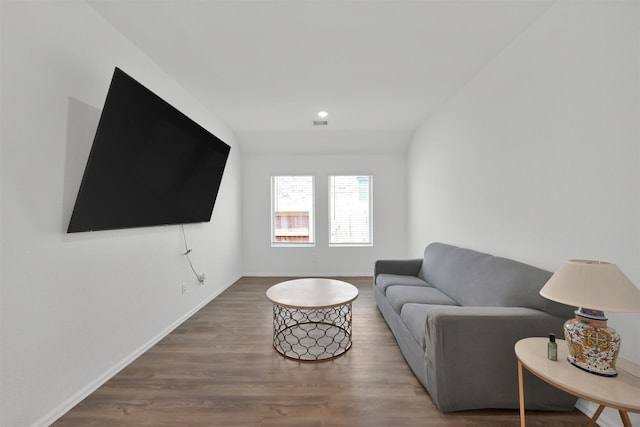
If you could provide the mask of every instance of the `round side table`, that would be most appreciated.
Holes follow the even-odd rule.
[[[640,413],[640,378],[635,370],[640,370],[640,366],[620,357],[617,364],[619,373],[617,377],[602,377],[582,370],[570,364],[567,360],[568,351],[566,341],[557,339],[558,350],[557,361],[547,360],[547,338],[534,337],[522,339],[515,344],[515,351],[518,361],[519,397],[521,427],[525,427],[525,415],[523,377],[523,366],[539,378],[555,387],[580,398],[599,404],[599,407],[588,424],[589,427],[593,426],[605,407],[610,407],[618,410],[624,427],[632,426],[627,412]]]

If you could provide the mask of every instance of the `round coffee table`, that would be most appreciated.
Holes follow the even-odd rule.
[[[351,347],[352,315],[352,302],[358,297],[358,291],[355,286],[339,280],[320,278],[307,278],[284,281],[267,289],[266,296],[273,304],[273,346],[279,353],[288,358],[305,361],[323,361],[332,359],[345,353]]]

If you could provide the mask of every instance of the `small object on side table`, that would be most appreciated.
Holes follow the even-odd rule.
[[[548,359],[553,361],[557,361],[557,346],[555,334],[551,333],[553,334],[549,334],[549,341],[547,345],[547,355]]]

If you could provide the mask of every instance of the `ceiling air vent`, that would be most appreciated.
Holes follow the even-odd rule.
[[[328,125],[328,121],[326,120],[314,120],[313,123],[314,126],[324,126]]]

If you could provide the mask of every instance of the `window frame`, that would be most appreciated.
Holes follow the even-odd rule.
[[[334,174],[328,175],[327,183],[328,185],[327,199],[328,205],[327,231],[328,247],[371,247],[374,245],[373,226],[373,174],[352,174]],[[334,201],[332,199],[332,177],[368,177],[368,236],[369,238],[367,242],[332,242],[332,209]]]
[[[270,176],[270,206],[271,226],[270,235],[271,247],[316,247],[315,201],[316,192],[315,187],[315,176],[311,174],[279,174]],[[309,177],[311,180],[311,203],[308,222],[309,232],[309,241],[276,241],[276,196],[275,192],[276,188],[276,180],[280,177]]]

